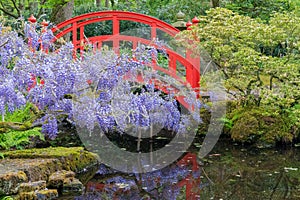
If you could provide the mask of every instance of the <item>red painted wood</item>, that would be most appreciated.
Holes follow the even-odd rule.
[[[200,177],[196,179],[191,174],[177,184],[177,186],[181,187],[185,186],[186,188],[186,200],[196,200],[200,199],[200,190],[198,189],[200,185],[201,182]],[[196,171],[200,170],[200,168],[197,162],[197,155],[189,152],[176,164],[180,166],[185,166],[192,165],[192,172],[196,172]]]
[[[156,37],[156,31],[157,25],[154,21],[151,25],[151,39],[155,39]]]

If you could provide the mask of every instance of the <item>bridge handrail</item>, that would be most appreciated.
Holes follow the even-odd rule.
[[[72,41],[75,49],[79,49],[83,50],[83,43],[89,41],[95,43],[100,41],[101,45],[98,43],[98,47],[101,46],[102,42],[111,40],[113,43],[113,48],[118,50],[121,41],[123,40],[132,41],[133,50],[139,42],[146,44],[150,44],[152,39],[157,37],[157,29],[159,29],[166,33],[170,36],[173,37],[181,31],[171,25],[156,18],[142,14],[124,11],[101,11],[99,12],[94,12],[85,14],[72,18],[61,23],[56,26],[52,30],[57,39],[61,37],[70,32],[72,33]],[[169,55],[169,68],[167,69],[157,66],[153,66],[157,70],[161,71],[179,80],[176,74],[177,68],[177,62],[181,63],[185,67],[186,73],[185,81],[191,85],[194,89],[198,90],[199,86],[200,73],[198,68],[201,60],[193,60],[187,51],[185,58],[182,56],[175,52],[170,49],[166,48]],[[150,40],[142,38],[125,35],[120,35],[120,21],[124,20],[138,22],[150,25],[151,31]],[[106,21],[111,19],[112,23],[112,35],[107,35],[97,36],[85,38],[84,33],[84,29],[86,25],[97,22],[102,21]],[[78,28],[79,30],[79,40],[78,37]]]
[[[85,25],[84,23],[82,24],[77,24],[75,23],[80,22],[82,20],[86,21],[90,18],[96,18],[100,16],[99,21],[113,20],[113,24],[113,29],[118,27],[114,23],[115,22],[117,22],[121,20],[127,20],[132,21],[139,22],[150,25],[152,29],[158,28],[162,29],[170,35],[173,36],[180,32],[178,29],[165,22],[162,21],[156,18],[142,14],[124,11],[101,11],[99,12],[94,12],[85,14],[72,18],[61,23],[56,26],[57,27],[52,28],[53,33],[54,33],[60,29],[67,26],[71,24],[73,26],[76,24],[76,28],[79,28],[79,25]],[[151,33],[152,39],[156,34],[152,35]],[[154,31],[153,30],[150,32],[154,33]],[[116,30],[112,30],[116,32],[118,31]]]

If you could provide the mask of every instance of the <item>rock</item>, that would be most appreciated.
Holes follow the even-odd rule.
[[[57,188],[57,189],[63,186],[65,179],[69,178],[73,178],[75,177],[75,173],[71,171],[61,170],[62,171],[58,171],[50,175],[48,182],[48,187],[51,188]]]
[[[84,187],[82,183],[76,178],[75,177],[75,173],[71,171],[62,170],[54,173],[49,177],[48,183],[48,187],[51,188],[56,188],[60,190],[60,191],[63,195],[74,194],[82,194]]]
[[[42,190],[37,192],[36,195],[38,199],[39,200],[49,200],[54,199],[58,197],[58,193],[56,189],[48,189],[46,190]]]
[[[46,189],[38,191],[24,192],[20,193],[16,198],[16,199],[21,200],[49,200],[56,199],[58,197],[58,193],[56,189]]]
[[[11,151],[5,152],[3,153],[4,157],[14,159],[12,158],[33,159],[50,159],[57,160],[57,163],[54,165],[58,168],[54,171],[62,170],[61,169],[73,171],[76,173],[95,165],[98,165],[98,161],[99,159],[98,155],[87,151],[85,151],[83,147],[74,147],[70,148],[60,147],[54,147],[56,148],[48,147],[50,148],[34,149],[30,149]]]
[[[65,180],[67,189],[72,184],[75,188],[74,191],[81,191],[83,187],[81,182],[85,182],[94,174],[97,169],[98,164],[98,157],[96,154],[86,151],[81,147],[66,148],[60,147],[55,148],[33,149],[19,150],[3,152],[5,159],[0,160],[0,196],[5,195],[11,195],[18,194],[19,189],[23,199],[31,199],[32,193],[29,191],[38,186],[41,190],[45,188],[42,183],[40,186],[36,185],[29,185],[35,182],[44,181],[50,181],[45,185],[48,185],[55,189],[62,189]],[[56,179],[54,174],[58,171],[63,178],[61,179]],[[78,179],[70,179],[75,177],[75,173],[79,174]],[[54,176],[50,179],[48,178],[52,175]],[[93,173],[84,173],[91,171]],[[74,183],[69,180],[75,180]],[[84,174],[84,176],[80,176],[80,174]],[[73,190],[72,188],[67,190]],[[27,184],[22,184],[23,183],[29,183]]]
[[[37,197],[34,191],[30,191],[32,192],[24,192],[19,194],[17,198],[19,200],[37,200]]]
[[[78,179],[70,177],[71,178],[66,178],[64,181],[62,189],[62,194],[64,195],[73,194],[71,195],[76,194],[82,195],[80,194],[82,194],[84,190],[84,186],[83,185]]]
[[[40,190],[44,190],[46,187],[46,181],[38,181],[36,182],[32,182],[24,183],[20,184],[19,189],[19,193],[28,192]]]
[[[26,175],[23,171],[19,171],[15,172],[9,172],[5,174],[1,174],[0,172],[0,196],[2,195],[6,195],[15,194],[18,192],[18,188],[20,184],[28,181],[28,179]]]

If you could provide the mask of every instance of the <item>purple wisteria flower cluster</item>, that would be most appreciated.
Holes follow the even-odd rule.
[[[151,68],[152,61],[157,58],[157,50],[153,47],[140,46],[136,49],[120,55],[111,50],[96,50],[83,53],[83,58],[78,59],[74,58],[74,52],[72,44],[68,43],[56,50],[51,49],[53,36],[51,30],[45,30],[39,34],[32,24],[25,24],[25,40],[21,38],[14,32],[4,32],[4,26],[0,24],[0,103],[0,111],[4,120],[5,112],[13,112],[15,108],[19,108],[27,103],[34,104],[44,115],[37,121],[42,124],[42,132],[51,139],[56,137],[58,120],[64,119],[81,127],[85,127],[91,131],[98,125],[104,132],[115,131],[123,133],[129,130],[148,130],[155,126],[161,127],[176,132],[187,133],[189,125],[193,121],[200,121],[199,111],[200,105],[195,94],[190,93],[182,94],[188,97],[187,101],[191,108],[188,115],[181,112],[176,98],[178,95],[173,88],[175,81],[170,77],[163,77]],[[158,90],[163,87],[170,91],[168,95]],[[154,80],[164,80],[158,83]]]

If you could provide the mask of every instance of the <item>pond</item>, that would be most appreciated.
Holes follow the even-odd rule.
[[[258,199],[263,199],[280,200],[284,199],[293,200],[300,199],[300,148],[269,149],[249,148],[244,148],[243,146],[231,144],[221,139],[210,154],[204,160],[198,160],[196,154],[199,143],[194,143],[194,146],[177,161],[167,167],[153,172],[142,174],[130,174],[122,173],[101,165],[97,173],[86,185],[86,189],[85,194],[71,198],[79,200],[88,199],[94,200],[99,199],[156,199],[163,200],[186,199],[190,200],[205,199],[227,200]]]

